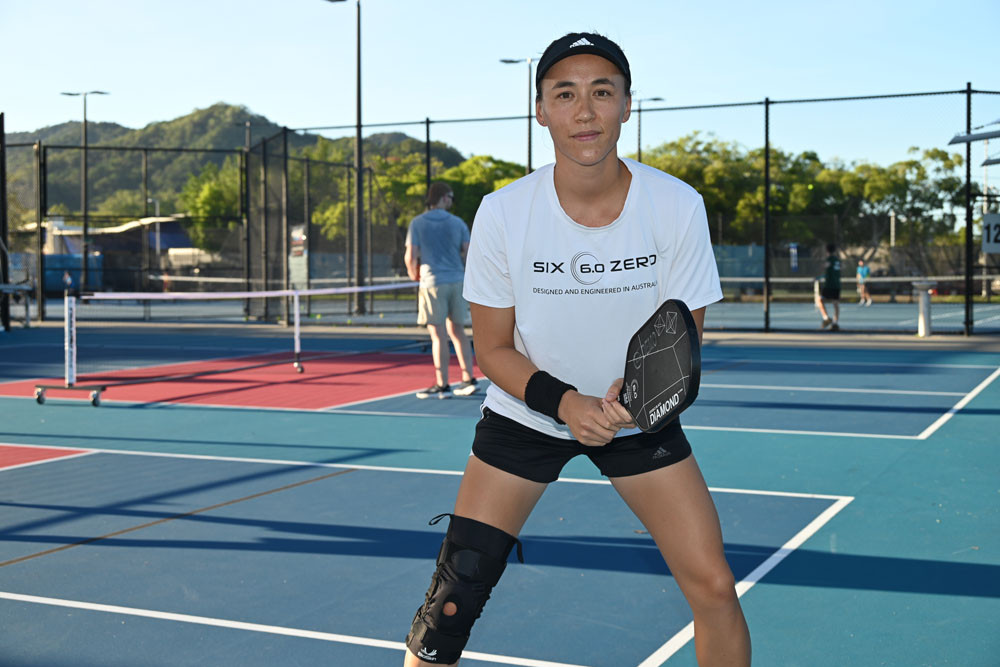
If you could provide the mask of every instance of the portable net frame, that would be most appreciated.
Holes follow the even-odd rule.
[[[362,287],[318,288],[310,290],[276,290],[249,292],[104,293],[91,293],[78,296],[67,291],[64,296],[64,382],[42,382],[35,386],[35,397],[38,403],[44,403],[48,389],[88,391],[92,405],[99,405],[102,392],[108,387],[185,379],[287,364],[301,374],[305,361],[372,352],[372,348],[361,351],[339,351],[303,350],[301,331],[305,300],[373,293],[390,296],[396,302],[401,294],[414,295],[417,282]],[[291,346],[283,352],[240,354],[216,367],[210,365],[194,370],[177,370],[175,364],[169,363],[143,368],[117,356],[108,361],[92,362],[82,373],[79,361],[81,346],[78,337],[78,323],[81,313],[96,308],[104,312],[103,318],[108,319],[107,312],[113,310],[125,311],[119,319],[143,320],[154,303],[180,311],[179,319],[195,319],[204,323],[242,322],[244,304],[249,302],[270,303],[272,309],[285,309],[290,314]],[[382,351],[427,345],[424,341],[410,341],[382,347]]]

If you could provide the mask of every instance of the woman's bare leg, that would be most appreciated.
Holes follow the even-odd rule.
[[[751,655],[750,635],[735,590],[734,578],[724,555],[721,530],[716,509],[694,457],[690,456],[679,463],[643,474],[612,479],[612,484],[650,533],[692,609],[694,620],[696,654],[700,667],[745,667],[750,665]]]

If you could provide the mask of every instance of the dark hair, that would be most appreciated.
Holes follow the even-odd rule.
[[[833,243],[827,243],[826,248],[827,252],[833,254],[836,249],[836,245]]]
[[[574,32],[565,35],[553,41],[546,49],[538,61],[535,78],[536,88],[536,100],[541,98],[541,83],[545,75],[552,66],[563,59],[574,55],[585,54],[597,55],[607,60],[616,66],[625,78],[626,88],[626,93],[630,95],[631,85],[631,75],[628,61],[624,53],[617,43],[599,34],[588,32]]]
[[[446,183],[439,181],[432,183],[428,189],[425,199],[425,205],[429,208],[434,206],[445,196],[453,193],[452,188]]]

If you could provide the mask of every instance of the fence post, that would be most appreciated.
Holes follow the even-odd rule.
[[[4,123],[4,114],[0,111],[0,285],[10,282],[10,264],[8,255],[10,246],[8,239],[7,193],[6,162],[6,147]],[[0,293],[0,327],[5,331],[10,331],[10,295],[5,291]]]
[[[426,176],[425,181],[426,187],[426,191],[429,191],[431,180],[431,151],[430,120],[428,116],[425,120],[425,156]]]
[[[766,97],[764,101],[764,128],[765,132],[764,153],[764,258],[764,273],[763,292],[764,314],[764,332],[770,331],[770,305],[771,291],[770,287],[771,267],[770,261],[771,251],[771,237],[770,192],[771,187],[770,178],[769,114],[770,100]]]
[[[244,291],[249,292],[251,288],[250,279],[250,257],[249,194],[250,182],[249,159],[249,146],[245,146],[240,156],[240,214],[242,226],[241,262],[243,275]],[[246,299],[243,306],[245,320],[250,317],[250,300]]]
[[[289,261],[288,257],[289,227],[288,213],[289,205],[289,176],[288,169],[289,165],[288,150],[288,127],[282,127],[282,191],[281,214],[281,228],[282,240],[280,246],[282,257],[281,263],[282,269],[282,289],[286,290],[290,289]],[[287,295],[283,300],[283,311],[285,327],[290,323],[290,306],[289,299]]]
[[[350,286],[354,284],[354,264],[352,260],[353,254],[353,245],[354,241],[352,231],[353,219],[353,202],[352,204],[353,188],[352,181],[353,167],[349,167],[345,168],[346,180],[345,203],[346,201],[345,216],[345,250],[344,254],[345,276],[345,286]],[[345,299],[346,307],[346,312],[349,316],[352,312],[352,298],[348,294]]]
[[[373,266],[374,262],[373,241],[374,212],[373,199],[373,194],[374,168],[368,168],[368,211],[366,231],[367,235],[367,259],[368,285],[374,285],[374,271]],[[375,305],[374,301],[375,297],[375,292],[369,292],[369,305],[368,312],[373,314]]]
[[[261,196],[260,200],[261,222],[260,226],[261,246],[260,262],[261,260],[262,290],[269,290],[268,279],[268,209],[267,186],[267,138],[261,141],[261,163],[260,182]],[[269,319],[269,299],[263,298],[263,316],[265,322]]]
[[[241,155],[240,176],[241,220],[243,228],[243,247],[242,258],[244,285],[244,291],[250,292],[251,288],[251,274],[250,263],[251,251],[250,228],[250,200],[251,174],[249,157],[251,148],[251,123],[248,119],[244,124],[244,145]],[[244,303],[244,316],[247,320],[251,313],[251,303],[248,298]]]
[[[973,301],[972,292],[973,236],[972,213],[971,168],[971,141],[966,141],[965,201],[966,215],[965,244],[965,310],[964,333],[967,337],[973,334]],[[972,87],[971,82],[967,82],[966,91],[966,134],[972,134]]]
[[[306,275],[306,289],[311,289],[311,267],[313,238],[312,225],[312,218],[310,198],[310,182],[311,176],[310,163],[310,159],[307,154],[304,161],[303,182],[303,223],[305,231]],[[307,316],[311,316],[311,296],[306,296],[306,312]]]
[[[44,191],[46,178],[44,174],[45,164],[43,142],[39,140],[34,147],[35,156],[36,232],[36,319],[40,322],[44,320],[45,314],[45,294],[44,290],[45,274],[43,217],[46,205]]]

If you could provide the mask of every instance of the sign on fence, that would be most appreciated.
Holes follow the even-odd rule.
[[[983,254],[1000,254],[1000,214],[984,214],[983,219],[982,250]]]

